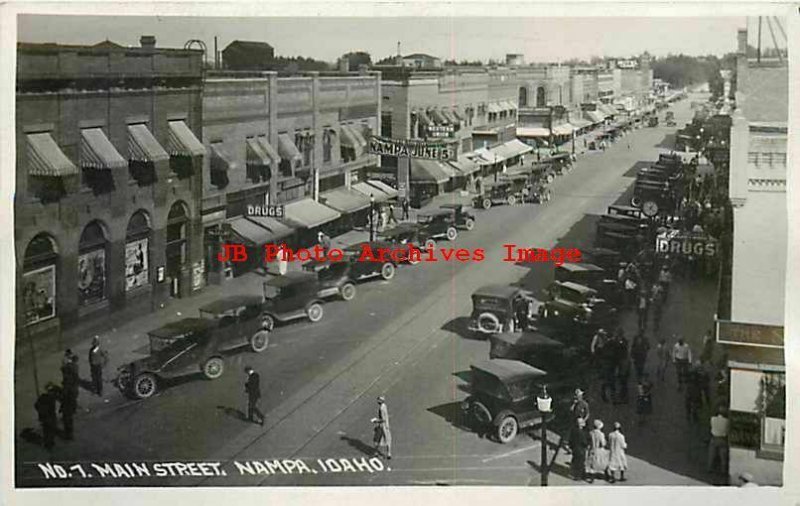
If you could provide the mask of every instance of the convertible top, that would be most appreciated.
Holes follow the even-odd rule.
[[[494,284],[492,285],[487,285],[480,288],[473,293],[473,296],[485,296],[503,298],[507,298],[511,297],[521,289],[518,287],[507,285]]]
[[[497,378],[504,383],[533,378],[538,377],[545,377],[547,373],[524,362],[515,360],[501,359],[490,359],[471,366],[472,370],[486,373]]]
[[[529,348],[542,347],[564,347],[564,344],[541,333],[529,331],[521,332],[505,332],[493,334],[488,338],[492,341],[499,341],[513,346]]]
[[[311,272],[290,271],[285,274],[278,276],[267,281],[265,285],[276,287],[284,287],[309,282],[316,282],[317,278],[316,274]]]
[[[563,269],[567,271],[573,272],[586,271],[604,271],[605,269],[596,265],[587,263],[571,263],[567,262],[555,268],[559,269]]]
[[[186,318],[177,321],[171,322],[147,333],[151,336],[160,338],[171,339],[180,338],[187,334],[204,331],[215,326],[214,322],[208,319],[200,318]]]
[[[418,218],[420,216],[428,217],[426,216],[450,216],[452,212],[451,210],[439,208],[440,209],[430,209],[418,212],[417,214]]]
[[[199,308],[199,311],[216,314],[223,313],[232,309],[236,309],[245,306],[259,305],[263,303],[263,297],[259,295],[234,295],[222,298],[205,305]]]

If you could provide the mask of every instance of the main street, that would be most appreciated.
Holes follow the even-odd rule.
[[[462,233],[450,246],[486,249],[486,261],[475,263],[441,262],[402,267],[393,281],[365,281],[354,301],[326,304],[324,320],[316,324],[302,322],[277,328],[268,351],[258,355],[244,352],[230,356],[224,377],[212,382],[193,379],[168,387],[152,399],[130,402],[115,391],[106,394],[108,402],[77,418],[76,442],[59,444],[50,458],[42,449],[23,442],[17,446],[20,462],[174,461],[187,460],[205,461],[352,458],[366,457],[372,438],[371,418],[376,415],[376,395],[386,396],[395,446],[392,460],[385,463],[392,471],[297,475],[241,476],[190,478],[169,482],[160,479],[142,480],[141,484],[221,485],[404,484],[529,484],[537,472],[529,461],[538,461],[539,442],[523,434],[510,445],[501,445],[453,424],[459,403],[465,397],[463,375],[474,362],[488,358],[488,343],[461,335],[471,308],[470,294],[487,283],[515,283],[524,277],[527,289],[539,290],[552,278],[552,266],[521,267],[502,261],[506,242],[526,247],[551,248],[588,214],[600,214],[623,194],[633,180],[630,170],[638,161],[656,160],[661,141],[675,129],[662,127],[638,129],[604,151],[583,154],[573,171],[554,181],[552,201],[545,205],[502,206],[479,212],[475,231]],[[245,403],[243,366],[251,365],[261,373],[265,427],[240,420]],[[686,485],[695,481],[666,470],[656,470],[657,481]],[[690,118],[689,100],[673,105],[679,126]],[[140,481],[106,480],[106,485],[133,485]],[[36,467],[27,467],[24,476],[37,476]],[[37,481],[24,479],[18,485],[32,485]],[[255,284],[237,283],[239,291]],[[145,318],[135,325],[152,327]]]

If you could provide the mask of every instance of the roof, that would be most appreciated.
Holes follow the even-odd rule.
[[[566,288],[571,289],[577,291],[581,293],[596,292],[596,290],[580,284],[572,282],[563,282],[559,284]]]
[[[509,382],[534,377],[545,377],[547,373],[528,364],[517,360],[499,359],[491,359],[471,366],[472,369],[485,372],[496,377],[504,382]]]
[[[290,271],[285,274],[272,278],[266,282],[266,286],[280,287],[284,287],[317,280],[316,274],[308,272]]]
[[[538,332],[525,331],[523,332],[505,332],[494,334],[490,336],[490,341],[500,341],[514,346],[525,347],[564,347],[564,344],[543,334]]]
[[[429,209],[418,212],[416,216],[442,216],[446,215],[448,216],[452,214],[451,210],[438,208],[432,208],[434,209]]]
[[[412,58],[421,58],[436,59],[440,59],[437,57],[422,53],[414,53],[408,55],[402,56],[403,59]]]
[[[567,262],[556,268],[560,268],[571,271],[605,271],[602,267],[597,266],[593,264],[575,263],[571,263]]]
[[[449,210],[456,209],[461,209],[465,207],[465,204],[457,203],[447,203],[439,206],[440,208],[445,209],[451,209]]]
[[[520,288],[514,286],[506,285],[493,284],[491,285],[486,285],[480,288],[473,293],[473,296],[485,296],[506,298],[512,296],[518,292]]]
[[[373,253],[377,253],[376,249],[385,248],[391,248],[392,244],[388,242],[384,241],[364,241],[346,247],[344,250],[345,252],[358,253],[362,252],[364,246],[368,246],[372,249]]]
[[[226,52],[231,47],[237,48],[252,49],[275,49],[271,45],[265,42],[255,41],[250,41],[234,40],[227,46],[221,51]]]
[[[391,229],[381,232],[380,235],[387,237],[392,237],[401,234],[411,232],[416,232],[420,230],[420,225],[415,223],[409,222],[402,222],[396,226]]]
[[[206,330],[214,326],[214,322],[207,319],[199,318],[186,318],[177,321],[171,322],[163,326],[149,332],[148,334],[155,337],[166,338],[177,338],[182,337],[188,333]]]
[[[199,308],[199,310],[203,312],[216,313],[222,313],[229,310],[245,306],[258,305],[263,304],[263,298],[259,295],[233,295],[216,300]]]

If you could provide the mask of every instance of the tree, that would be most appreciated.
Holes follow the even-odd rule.
[[[348,58],[348,71],[357,71],[360,65],[372,66],[372,62],[370,54],[366,52],[362,51],[356,51],[352,52],[349,52],[343,55],[342,58]]]

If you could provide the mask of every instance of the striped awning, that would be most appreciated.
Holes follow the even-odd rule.
[[[210,144],[211,151],[210,164],[210,169],[213,171],[225,172],[236,169],[236,165],[229,153],[225,149],[222,143]]]
[[[28,149],[29,175],[36,176],[51,176],[56,177],[72,175],[79,173],[78,167],[73,164],[64,154],[50,134],[51,133],[33,133],[26,135]]]
[[[370,179],[366,183],[371,186],[378,189],[384,193],[390,198],[394,198],[398,196],[399,192],[394,188],[379,180]]]
[[[564,124],[553,126],[553,133],[556,135],[572,135],[574,128],[570,123],[564,123]]]
[[[508,110],[514,111],[518,110],[518,106],[512,101],[506,101],[505,104],[507,104]]]
[[[165,161],[169,159],[169,155],[155,138],[145,124],[135,124],[133,125],[128,125],[129,139],[129,160],[144,162],[152,162]]]
[[[516,137],[550,137],[550,131],[548,128],[540,127],[516,127]]]
[[[349,124],[347,126],[352,133],[354,137],[364,150],[365,150],[368,145],[368,143],[363,133],[363,126],[356,124]]]
[[[421,110],[415,111],[415,112],[419,121],[421,125],[426,126],[430,126],[432,123],[431,119],[428,116],[425,111]]]
[[[338,188],[320,194],[320,199],[324,205],[342,213],[353,213],[370,207],[370,199],[358,191],[346,188]]]
[[[271,165],[271,159],[269,156],[255,137],[246,138],[246,163],[249,165],[264,165],[268,166]]]
[[[412,181],[441,184],[446,182],[456,174],[453,168],[435,160],[417,159],[412,157],[410,165]]]
[[[169,121],[168,153],[173,156],[203,156],[206,154],[204,146],[197,138],[185,122],[181,121]]]
[[[362,146],[359,142],[353,129],[348,125],[341,125],[341,145],[354,150],[356,158],[362,157],[364,151]]]
[[[452,114],[460,121],[464,121],[465,117],[463,113],[456,107],[455,106],[452,110]]]
[[[119,153],[107,137],[102,128],[88,128],[81,130],[81,143],[80,148],[79,163],[81,167],[88,167],[98,169],[110,169],[126,167],[128,163]]]
[[[488,104],[487,111],[489,113],[499,113],[505,109],[498,103],[493,102]]]
[[[453,124],[456,125],[460,123],[459,119],[455,117],[451,110],[447,109],[442,109],[441,112],[448,121]]]
[[[291,163],[296,162],[302,162],[303,158],[302,155],[288,135],[289,134],[283,133],[279,135],[279,154],[281,158]]]
[[[295,223],[302,227],[309,229],[314,228],[334,220],[340,217],[340,213],[310,198],[286,204],[285,209],[286,219],[291,223]]]
[[[443,112],[437,109],[430,109],[429,111],[431,115],[435,122],[443,124],[447,124],[452,123],[444,116]]]
[[[272,161],[272,162],[276,167],[280,162],[280,156],[278,152],[268,141],[266,136],[258,136],[257,141],[259,145]]]

